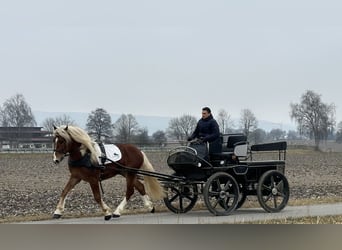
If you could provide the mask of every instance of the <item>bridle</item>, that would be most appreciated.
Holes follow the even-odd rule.
[[[62,138],[62,137],[58,136],[56,136],[54,140],[54,147],[53,152],[64,155],[62,156],[60,161],[62,161],[64,158],[65,157],[70,155],[70,152],[67,151],[69,150],[65,147],[63,151],[59,150],[57,150],[57,146],[56,139],[58,140],[58,139]],[[64,143],[66,143],[65,139],[63,138],[64,141]]]
[[[54,149],[53,152],[59,153],[64,155],[63,156],[63,157],[68,156],[71,154],[68,152],[59,151]]]

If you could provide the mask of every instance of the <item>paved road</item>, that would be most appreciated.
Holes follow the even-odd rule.
[[[185,214],[175,214],[171,212],[167,212],[151,214],[150,213],[133,215],[123,215],[119,218],[116,218],[109,221],[104,221],[103,217],[82,218],[76,219],[67,219],[49,220],[33,222],[25,222],[25,224],[211,224],[236,223],[254,221],[262,221],[272,219],[281,219],[293,217],[315,216],[336,215],[342,215],[342,203],[337,203],[335,204],[314,205],[306,206],[288,206],[282,211],[278,213],[266,213],[262,208],[244,209],[240,209],[228,216],[213,216],[210,212],[205,210],[201,211],[191,211]]]

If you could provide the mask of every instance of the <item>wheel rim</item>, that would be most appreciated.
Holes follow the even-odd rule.
[[[209,211],[215,215],[227,215],[236,208],[237,203],[239,198],[239,189],[237,184],[234,178],[228,174],[224,173],[217,173],[210,177],[207,182],[204,189],[204,199],[207,207]]]
[[[257,191],[258,199],[260,204],[266,211],[271,212],[278,212],[282,210],[286,206],[289,199],[289,186],[288,182],[286,178],[283,174],[279,172],[274,170],[275,171],[270,171],[265,173],[260,179]]]
[[[196,184],[188,185],[180,185],[175,186],[174,184],[170,184],[170,185],[165,186],[166,193],[166,197],[164,198],[164,202],[167,208],[171,211],[175,213],[185,213],[191,210],[194,206],[195,205],[198,198],[198,191],[197,186]]]

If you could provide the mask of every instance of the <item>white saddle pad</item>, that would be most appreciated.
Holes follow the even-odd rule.
[[[115,162],[120,160],[122,156],[120,149],[115,145],[113,144],[103,144],[103,145],[105,149],[105,155],[107,159],[110,159],[110,160]],[[102,155],[102,152],[99,145],[97,144],[96,143],[95,147],[97,151],[98,153],[99,151],[99,155]],[[100,166],[102,163],[101,158],[98,159]],[[106,164],[111,162],[108,160],[104,163]]]

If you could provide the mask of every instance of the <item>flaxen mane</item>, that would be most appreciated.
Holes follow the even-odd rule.
[[[81,149],[82,153],[84,154],[87,148],[90,151],[91,155],[91,160],[94,165],[98,165],[98,159],[99,155],[95,149],[94,147],[94,143],[88,134],[82,129],[74,126],[69,125],[63,128],[60,127],[54,130],[54,135],[58,135],[64,138],[68,144],[70,144],[72,140],[82,144]]]

